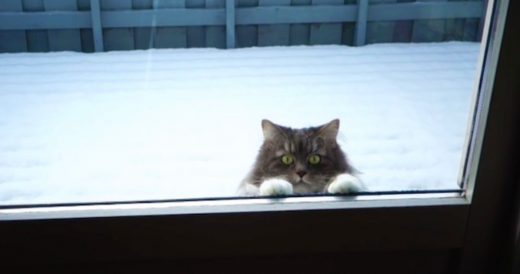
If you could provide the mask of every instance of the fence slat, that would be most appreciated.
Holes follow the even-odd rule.
[[[290,29],[290,45],[309,45],[310,31],[310,25],[308,24],[291,24]],[[292,6],[307,6],[311,5],[311,0],[292,0],[291,3]]]
[[[106,51],[117,50],[130,50],[134,49],[134,36],[132,28],[104,28],[103,35],[104,44],[104,48]],[[104,11],[118,10],[132,10],[132,0],[101,0],[102,17],[102,21],[104,26],[106,21],[103,15]]]
[[[26,30],[27,46],[27,50],[30,52],[45,52],[49,51],[48,39],[48,35],[46,30]],[[23,6],[25,12],[39,12],[44,11],[44,6],[42,0],[23,0]]]
[[[465,19],[464,29],[463,40],[466,41],[479,41],[481,37],[480,36],[480,30],[483,26],[483,24],[481,24],[481,19],[475,18],[469,18]],[[482,1],[480,0],[468,0],[471,1]],[[482,18],[484,18],[485,14],[484,12]]]
[[[258,26],[258,46],[274,46],[289,45],[290,31],[290,24],[274,24],[272,25],[262,25]],[[259,0],[258,7],[265,6],[290,6],[290,0]]]
[[[368,19],[370,21],[386,21],[409,20],[414,20],[418,19],[425,20],[436,19],[459,18],[477,18],[481,16],[483,12],[483,6],[481,1],[475,2],[460,1],[454,2],[446,2],[446,0],[439,0],[442,2],[436,1],[405,3],[384,4],[372,5],[370,7]]]
[[[396,21],[395,24],[393,38],[393,42],[397,42],[406,43],[411,41],[413,26],[413,20],[403,20],[399,21]],[[397,0],[397,3],[400,3],[413,2],[416,0]]]
[[[354,46],[354,44],[356,28],[356,23],[354,22],[343,22],[342,25],[342,37],[341,44]],[[358,6],[357,5],[358,0],[345,0],[345,5],[350,5],[354,7]]]
[[[0,52],[23,52],[27,51],[26,32],[22,30],[0,30]],[[23,11],[22,0],[2,0],[0,3],[0,11]]]
[[[464,29],[465,19],[456,18],[454,19],[446,19],[445,22],[444,37],[443,41],[462,40]],[[461,0],[459,0],[447,0],[450,2],[457,2]]]
[[[203,27],[187,27],[187,41],[188,47],[203,47],[206,45],[205,36],[205,28]],[[189,0],[186,2],[186,6],[189,10],[189,8],[204,8],[205,6],[205,0]]]
[[[92,29],[92,24],[87,28],[82,28],[80,29],[80,33],[82,49],[83,52],[95,52],[93,32]],[[79,0],[77,1],[78,5],[78,11],[83,12],[85,12],[89,14],[89,19],[91,19],[91,8],[90,1],[92,0]]]
[[[342,32],[342,26],[340,23],[330,24],[325,24],[311,24],[310,33],[310,44],[314,45],[325,44],[341,44],[342,38],[341,40]],[[339,5],[343,4],[343,0],[312,0],[312,5]]]
[[[206,27],[206,47],[225,48],[226,46],[226,31],[225,27],[217,26]],[[214,9],[216,8],[225,9],[225,0],[206,0],[206,8]]]
[[[412,34],[412,42],[438,42],[443,41],[444,37],[445,21],[444,19],[434,19],[430,20],[418,20],[414,22]],[[417,0],[423,2],[444,2],[448,0]]]
[[[79,10],[90,10],[90,0],[77,0],[77,5]]]
[[[236,26],[236,47],[252,47],[258,45],[258,27],[253,25],[247,25],[245,26]],[[258,0],[238,0],[237,4],[237,8],[250,7],[258,7]]]
[[[478,1],[482,1],[484,9],[483,10],[481,17],[479,18],[478,33],[477,37],[477,41],[481,41],[483,37],[484,26],[486,17],[486,8],[488,4],[488,0],[480,0]]]
[[[153,36],[154,34],[151,27],[135,27],[134,30],[134,45],[135,49],[139,49],[143,50],[145,49],[149,49],[153,47]],[[133,10],[153,10],[153,0],[133,0],[132,6]]]
[[[367,37],[366,42],[367,44],[376,43],[383,43],[392,42],[394,36],[395,22],[391,22],[369,22],[367,25]],[[390,5],[397,2],[397,0],[372,0],[370,6],[375,8],[379,5],[386,4]]]
[[[154,45],[154,48],[183,48],[187,47],[187,33],[185,27],[157,27],[156,30]],[[186,6],[185,0],[154,0],[154,9],[175,8],[180,8],[184,9]]]
[[[237,25],[252,25],[257,24],[261,25],[266,24],[286,24],[309,23],[317,23],[315,22],[327,23],[356,22],[357,8],[355,5],[343,6],[328,6],[266,6],[254,8],[244,8],[237,10]]]
[[[81,38],[79,30],[64,29],[64,30],[48,30],[49,47],[51,51],[82,51],[81,42]],[[77,1],[46,0],[44,0],[43,3],[46,11],[78,11]]]
[[[82,28],[91,28],[90,16],[90,12],[74,11],[63,11],[61,12],[0,12],[0,29],[3,30],[76,30]]]

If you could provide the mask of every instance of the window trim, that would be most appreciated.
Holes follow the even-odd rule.
[[[401,194],[352,197],[332,196],[318,196],[281,198],[231,199],[184,201],[127,203],[121,204],[116,203],[110,204],[45,206],[35,207],[12,208],[0,210],[0,220],[6,221],[29,220],[64,219],[119,217],[154,216],[166,215],[168,216],[202,214],[222,214],[268,212],[331,210],[351,210],[375,208],[383,209],[388,208],[443,206],[469,206],[468,200],[460,194],[455,193],[423,194]]]
[[[156,259],[174,259],[240,256],[283,255],[301,252],[321,253],[345,251],[370,251],[448,249],[460,248],[463,242],[468,205],[426,205],[419,207],[414,206],[344,209],[310,210],[168,215],[132,216],[118,217],[33,220],[3,222],[0,226],[0,235],[11,235],[2,240],[2,248],[11,251],[2,260],[15,264],[33,263],[42,264],[66,262],[70,263],[126,261],[138,261]]]
[[[459,273],[513,273],[511,268],[506,270],[509,258],[512,254],[508,254],[507,245],[512,224],[509,223],[516,218],[514,210],[515,204],[514,192],[519,190],[516,183],[520,177],[520,111],[519,104],[520,100],[518,75],[520,75],[520,57],[518,35],[520,3],[516,1],[496,1],[498,6],[494,11],[503,12],[500,17],[494,14],[495,20],[491,27],[497,35],[495,41],[494,56],[490,56],[489,61],[496,63],[496,70],[492,71],[493,76],[487,75],[489,81],[482,87],[492,89],[491,102],[489,109],[486,128],[481,139],[482,145],[480,150],[478,169],[473,171],[474,181],[469,183],[467,195],[471,202],[464,244],[461,250],[461,255],[459,265]]]
[[[475,187],[477,172],[479,167],[483,144],[488,121],[488,117],[491,104],[491,99],[494,92],[493,85],[495,81],[501,47],[507,12],[509,4],[509,0],[489,0],[485,14],[489,14],[485,20],[483,30],[482,41],[486,43],[485,50],[481,51],[481,55],[479,59],[477,74],[479,78],[476,82],[475,88],[478,92],[475,93],[472,104],[474,107],[470,116],[471,121],[468,124],[467,132],[472,133],[467,135],[463,161],[460,181],[463,188],[466,192],[469,201],[472,200]]]

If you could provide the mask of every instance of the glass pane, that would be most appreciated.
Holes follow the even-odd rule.
[[[185,6],[174,7],[187,13],[177,21],[140,14],[150,21],[136,22],[135,15],[165,8],[151,5],[102,4],[101,11],[92,6],[92,27],[77,11],[90,11],[90,5],[58,4],[51,9],[72,13],[73,17],[58,18],[59,27],[34,16],[34,24],[20,16],[51,8],[25,5],[15,0],[0,5],[0,205],[63,203],[232,197],[239,195],[341,194],[416,191],[460,191],[460,174],[478,79],[477,75],[486,1],[359,1],[331,1],[319,10],[316,4],[286,4],[305,8],[300,16],[292,17],[292,10],[281,10],[261,2],[237,1],[235,25],[214,19],[214,12],[234,12],[222,4],[200,6],[187,0]],[[121,22],[103,22],[95,15],[106,10],[133,12],[129,17],[122,13]],[[267,16],[260,16],[257,9],[243,9],[264,6]],[[191,11],[196,8],[204,10],[194,20]],[[346,163],[336,144],[348,156]]]

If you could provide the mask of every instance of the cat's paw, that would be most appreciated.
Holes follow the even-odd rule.
[[[284,180],[280,179],[270,179],[263,182],[260,187],[260,195],[265,196],[278,196],[289,195],[293,194],[293,188],[292,184]]]
[[[359,179],[352,175],[348,174],[341,174],[335,178],[333,182],[327,187],[327,192],[333,194],[343,194],[359,192],[365,190],[363,183]]]

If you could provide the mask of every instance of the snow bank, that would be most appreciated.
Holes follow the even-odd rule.
[[[362,47],[328,46],[254,48],[231,50],[203,49],[177,49],[98,53],[0,54],[0,204],[38,203],[190,198],[232,196],[238,184],[252,164],[262,138],[260,120],[264,117],[281,124],[296,127],[319,125],[336,118],[342,119],[340,142],[371,191],[457,188],[457,179],[475,79],[479,43],[450,42],[421,44],[381,44]]]

